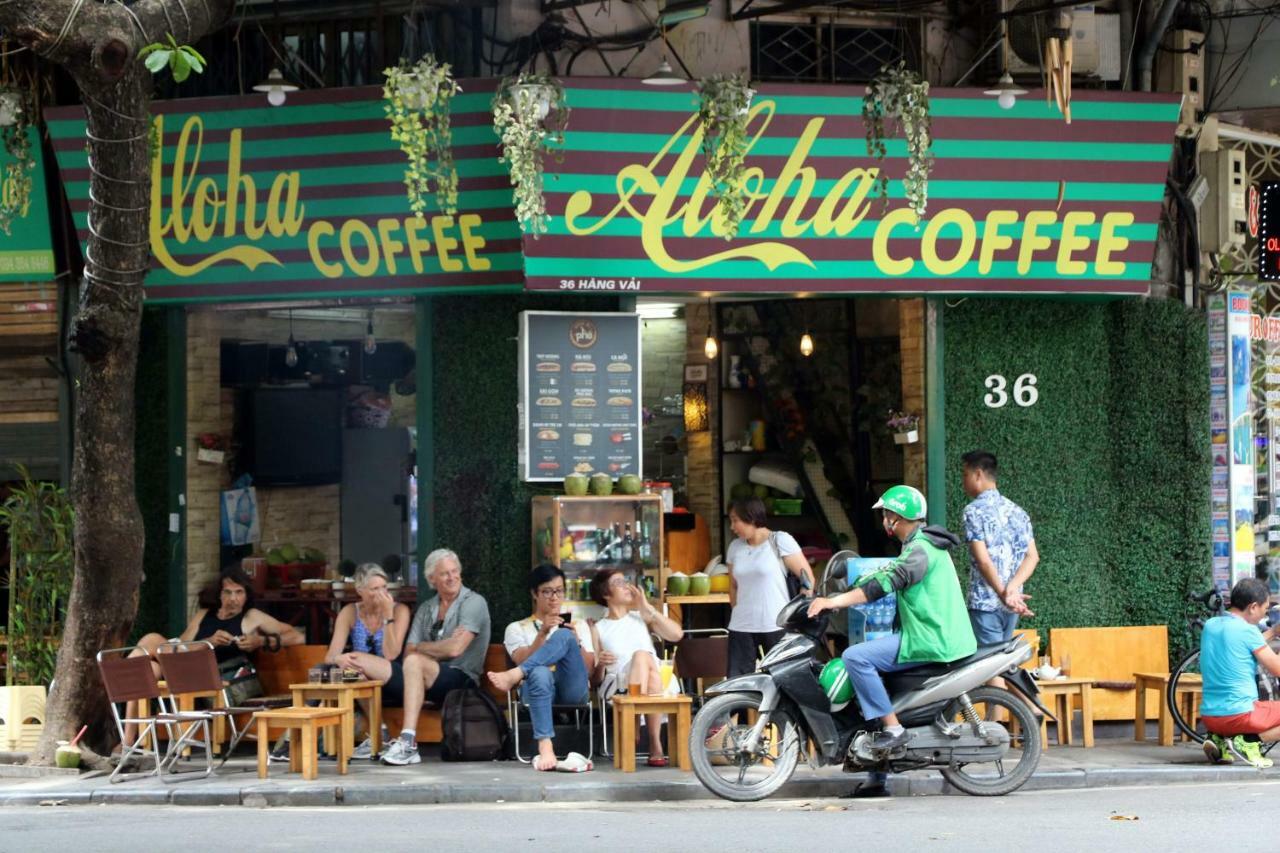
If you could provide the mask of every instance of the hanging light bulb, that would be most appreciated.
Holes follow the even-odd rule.
[[[298,91],[299,87],[289,82],[283,75],[279,67],[272,67],[267,77],[261,82],[252,88],[256,91],[267,93],[269,103],[273,106],[282,106],[286,101],[288,92]]]
[[[799,347],[801,354],[805,357],[811,356],[814,351],[814,343],[811,335],[807,332],[805,332],[800,341]]]
[[[704,345],[704,354],[708,360],[714,360],[718,355],[719,349],[718,344],[714,336],[712,326],[712,311],[711,300],[708,298],[708,312],[706,337]]]
[[[366,334],[363,345],[363,352],[368,355],[373,355],[377,349],[377,345],[374,333],[372,319],[372,313],[371,311],[367,324]]]
[[[289,334],[285,358],[285,363],[287,367],[292,368],[296,367],[298,363],[298,356],[297,349],[292,327],[292,311],[290,308],[289,315]]]

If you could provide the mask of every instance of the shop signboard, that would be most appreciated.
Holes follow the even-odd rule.
[[[1258,192],[1258,211],[1256,219],[1257,227],[1256,234],[1258,241],[1258,278],[1267,281],[1280,281],[1280,182],[1268,182],[1263,184]],[[1251,219],[1251,224],[1256,220]]]
[[[523,478],[530,481],[558,481],[572,473],[591,475],[602,471],[614,479],[627,474],[642,475],[641,370],[640,323],[637,314],[527,311],[520,314],[520,465]]]
[[[902,139],[889,139],[884,162],[868,156],[858,87],[761,84],[749,112],[746,184],[752,196],[738,236],[726,241],[713,212],[716,201],[704,169],[696,95],[690,88],[660,91],[629,80],[564,80],[571,113],[562,156],[547,160],[548,235],[524,239],[526,286],[537,290],[651,292],[1049,293],[1118,295],[1147,293],[1169,158],[1179,114],[1179,95],[1084,90],[1074,95],[1070,125],[1036,92],[1006,111],[976,89],[930,90],[934,161],[925,220],[917,225],[902,193],[907,151]],[[874,198],[873,186],[882,167],[890,177],[888,206]]]
[[[26,130],[30,153],[35,165],[30,169],[11,169],[17,164],[4,146],[0,146],[0,198],[6,206],[16,207],[7,233],[0,228],[0,281],[47,281],[54,277],[55,269],[45,182],[42,146],[37,128],[31,127]],[[29,192],[19,205],[17,187],[18,175],[28,176],[31,182]]]
[[[403,185],[407,160],[391,137],[379,87],[329,89],[289,94],[287,104],[273,108],[262,95],[153,102],[153,127],[164,143],[152,167],[150,245],[153,262],[144,287],[151,303],[412,294],[416,293],[519,291],[522,282],[519,230],[513,219],[510,184],[505,165],[499,162],[490,108],[494,81],[463,81],[463,92],[453,100],[452,122],[455,160],[460,178],[457,216],[443,215],[432,196],[422,219],[411,213]],[[83,109],[73,107],[48,110],[48,124],[80,240],[88,240],[89,174]]]
[[[1212,455],[1211,514],[1213,572],[1215,585],[1224,589],[1245,577],[1253,577],[1255,572],[1254,515],[1255,478],[1253,414],[1252,409],[1251,334],[1253,326],[1250,295],[1246,292],[1233,291],[1212,296],[1209,303],[1210,374],[1210,435]]]

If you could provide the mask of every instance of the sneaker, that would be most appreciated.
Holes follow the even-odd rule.
[[[1237,735],[1228,742],[1230,750],[1234,755],[1258,769],[1265,769],[1273,766],[1273,761],[1262,754],[1259,742],[1247,740],[1241,735]]]
[[[391,742],[381,758],[383,763],[394,765],[403,765],[416,764],[422,761],[416,744],[412,744],[403,739],[398,738]]]
[[[372,741],[371,737],[366,737],[366,739],[355,748],[351,755],[351,759],[356,760],[369,760],[374,758],[372,746]]]
[[[1226,740],[1217,734],[1210,734],[1203,743],[1203,748],[1206,758],[1213,764],[1230,764],[1235,761]]]
[[[290,762],[290,742],[288,738],[285,738],[276,746],[271,751],[269,755],[269,762]]]
[[[870,747],[873,751],[880,752],[890,752],[901,747],[906,745],[910,738],[910,735],[905,729],[897,734],[891,734],[886,731],[877,732],[871,740]]]

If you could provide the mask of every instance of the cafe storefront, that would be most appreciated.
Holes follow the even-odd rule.
[[[996,419],[1018,426],[1010,442],[990,449],[1025,454],[1009,471],[1047,469],[1054,432],[1081,416],[1073,390],[1093,379],[1067,368],[1098,355],[1072,349],[1071,323],[1108,346],[1108,301],[1147,295],[1177,105],[1169,96],[1080,92],[1071,126],[1032,97],[1007,113],[974,91],[932,92],[934,154],[928,214],[919,227],[892,183],[887,208],[874,198],[875,169],[900,173],[906,153],[891,141],[885,164],[867,157],[857,89],[763,85],[752,106],[748,178],[754,197],[737,238],[715,234],[691,91],[654,91],[634,81],[566,79],[570,117],[563,150],[545,164],[549,233],[521,237],[491,126],[492,81],[464,81],[451,117],[461,193],[457,216],[410,214],[403,190],[404,159],[389,136],[376,88],[299,93],[278,109],[251,97],[155,103],[165,145],[152,171],[152,272],[147,280],[148,326],[164,362],[161,393],[139,402],[167,424],[168,474],[156,514],[167,522],[166,542],[149,544],[149,576],[166,578],[169,624],[182,624],[195,593],[228,555],[290,546],[324,564],[401,554],[406,581],[430,547],[457,549],[469,584],[485,592],[499,624],[528,608],[520,577],[530,561],[532,499],[561,490],[555,482],[530,482],[518,462],[519,382],[520,315],[525,311],[631,312],[656,302],[675,303],[679,328],[640,325],[640,356],[671,375],[642,371],[643,383],[663,382],[670,436],[642,427],[641,454],[668,453],[678,502],[705,520],[709,553],[724,548],[723,506],[764,456],[800,458],[791,474],[826,547],[883,548],[840,512],[868,518],[873,495],[892,479],[918,483],[932,497],[936,519],[945,522],[959,505],[955,458]],[[370,511],[347,499],[378,461],[353,467],[318,450],[344,438],[315,437],[302,420],[261,418],[267,390],[320,391],[348,434],[372,425],[398,432],[404,477],[363,487],[396,505],[382,544],[356,556],[347,541]],[[85,234],[88,184],[80,115],[70,110],[51,113],[50,128],[77,227]],[[253,468],[256,531],[223,530],[227,502]],[[1018,349],[976,346],[985,319],[1022,327]],[[915,439],[898,445],[883,422],[889,406],[918,417]],[[703,424],[684,424],[690,398],[705,400]],[[295,471],[267,470],[293,447]],[[842,456],[840,423],[859,449]],[[813,355],[790,351],[804,333]],[[706,337],[718,337],[716,358],[707,357]],[[665,335],[663,358],[648,357]],[[966,337],[953,339],[952,313]]]

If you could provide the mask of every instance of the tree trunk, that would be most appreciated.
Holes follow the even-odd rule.
[[[13,0],[0,4],[0,29],[69,71],[80,88],[86,108],[91,182],[90,229],[77,319],[69,337],[80,355],[71,495],[75,511],[75,575],[43,734],[30,763],[52,764],[57,740],[71,739],[83,724],[90,725],[89,746],[103,752],[115,737],[95,659],[97,651],[126,643],[137,609],[145,535],[134,489],[134,394],[143,280],[149,266],[150,180],[149,147],[151,76],[136,55],[147,43],[163,41],[172,26],[178,43],[192,44],[227,21],[235,0],[141,0],[129,6],[56,0]]]

